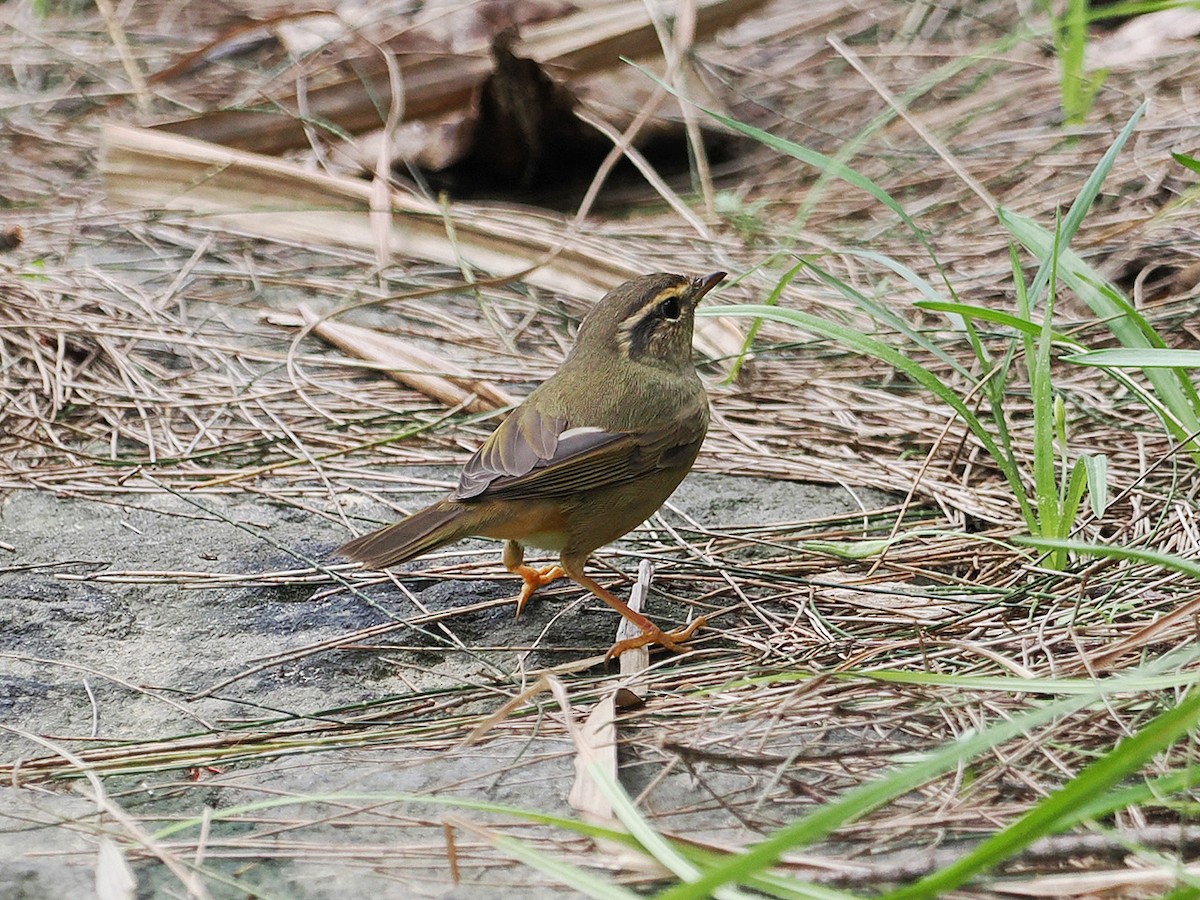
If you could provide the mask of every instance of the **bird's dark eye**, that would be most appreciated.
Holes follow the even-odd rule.
[[[673,321],[678,320],[681,314],[681,308],[678,296],[672,296],[661,302],[658,307],[658,313],[664,319]]]

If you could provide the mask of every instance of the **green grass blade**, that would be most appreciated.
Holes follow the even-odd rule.
[[[799,882],[793,878],[772,873],[761,873],[749,883],[758,891],[786,900],[858,900],[858,895],[815,884]]]
[[[892,683],[926,686],[942,686],[964,691],[975,691],[1040,694],[1058,696],[1092,694],[1101,684],[1109,695],[1124,693],[1136,694],[1177,689],[1194,683],[1197,679],[1195,673],[1187,672],[1151,676],[1122,678],[1119,689],[1109,689],[1115,682],[1111,679],[1059,678],[1025,678],[1017,676],[968,676],[911,670],[881,670],[851,671],[835,675],[837,680],[855,681],[864,679]],[[777,683],[782,679],[774,675],[774,681],[767,679],[768,683]]]
[[[1171,156],[1177,162],[1196,173],[1200,173],[1200,160],[1183,154],[1171,151]]]
[[[1016,296],[1018,315],[1024,320],[1032,325],[1033,320],[1031,295],[1024,271],[1021,265],[1019,252],[1017,244],[1010,240],[1009,245],[1010,265],[1013,275],[1013,279]],[[1004,211],[1000,210],[998,215]]]
[[[800,541],[796,546],[808,552],[822,553],[848,560],[860,560],[874,558],[910,536],[899,534],[892,538],[856,541],[843,541],[821,540]]]
[[[865,147],[872,137],[899,117],[899,110],[906,109],[929,92],[962,72],[982,63],[985,68],[992,67],[1012,49],[1032,39],[1039,39],[1045,31],[1029,28],[1022,22],[1013,24],[1013,29],[990,44],[978,48],[962,56],[954,56],[945,63],[927,74],[919,76],[912,86],[901,94],[895,106],[889,105],[878,113],[859,132],[840,142],[833,159],[845,165]],[[829,173],[822,172],[802,201],[796,216],[796,228],[804,227],[832,180]]]
[[[1035,250],[1017,235],[1018,239],[1041,259],[1041,265],[1029,291],[1030,298],[1038,297],[1049,281],[1052,261],[1050,253],[1056,241],[1062,250],[1067,248],[1080,227],[1119,155],[1148,107],[1148,102],[1143,102],[1136,110],[1091,173],[1063,219],[1061,227],[1056,233],[1053,241],[1046,241],[1041,251]],[[1013,233],[1005,219],[1013,214],[1002,208],[997,211],[1003,224]]]
[[[1178,556],[1145,549],[1124,546],[1092,544],[1080,541],[1042,537],[1018,537],[1010,539],[1016,544],[1029,546],[1048,551],[1059,549],[1084,555],[1126,560],[1155,565],[1200,579],[1200,564]]]
[[[699,876],[702,870],[657,831],[637,808],[624,790],[598,762],[589,767],[590,773],[602,793],[612,806],[615,815],[647,852],[682,881],[695,881]],[[713,895],[717,900],[752,900],[751,896],[730,886],[724,886],[714,890]]]
[[[1072,469],[1063,500],[1062,509],[1057,537],[1065,537],[1073,530],[1075,521],[1082,498],[1088,486],[1088,470],[1085,458],[1080,457],[1075,463]],[[1065,568],[1066,561],[1064,552],[1059,568]]]
[[[1082,822],[1102,819],[1118,811],[1134,807],[1142,807],[1173,795],[1191,791],[1200,785],[1200,770],[1193,766],[1186,766],[1167,774],[1145,779],[1141,783],[1110,791],[1084,802],[1076,809],[1073,819],[1067,825],[1074,825]]]
[[[722,307],[703,307],[696,313],[702,316],[746,316],[767,318],[831,338],[857,351],[881,360],[900,370],[955,410],[1003,472],[1027,522],[1036,522],[1018,471],[1013,462],[1001,449],[982,423],[954,392],[928,370],[891,346],[852,329],[797,310],[755,305]]]
[[[699,875],[699,869],[677,850],[650,824],[636,807],[622,787],[612,778],[601,763],[597,762],[588,767],[589,774],[611,806],[615,815],[647,852],[666,868],[682,880],[693,880]]]
[[[735,383],[760,329],[762,324],[762,320],[755,320],[747,331],[742,347],[729,372],[723,383],[728,384]],[[776,306],[783,291],[796,275],[805,267],[806,263],[802,260],[791,268],[780,277],[765,302],[768,306]]]
[[[1099,318],[1106,321],[1111,331],[1125,347],[1145,349],[1153,346],[1138,324],[1127,316],[1121,306],[1112,301],[1109,291],[1117,291],[1069,248],[1060,253],[1059,279],[1070,287],[1093,311]],[[1200,429],[1195,389],[1174,371],[1150,368],[1144,371],[1164,409],[1170,414],[1162,420],[1181,441]],[[1054,236],[1030,219],[1002,209],[998,214],[1016,239],[1036,255],[1047,258],[1053,247]],[[1192,456],[1200,465],[1200,453],[1193,443]],[[1099,289],[1100,284],[1105,285],[1106,290]]]
[[[629,833],[583,821],[530,809],[449,796],[438,796],[401,792],[335,792],[324,794],[282,796],[208,811],[208,815],[182,819],[163,826],[155,831],[155,838],[161,840],[204,828],[206,822],[236,821],[243,817],[277,809],[308,804],[326,804],[342,805],[355,802],[367,802],[374,806],[387,803],[442,806],[500,815],[570,831],[581,836],[621,844],[635,850],[643,850],[638,840]],[[558,867],[557,861],[513,839],[503,837],[515,843],[495,844],[516,858],[594,896],[612,896],[625,900],[643,895],[624,893],[613,895],[599,894],[602,885],[585,871],[577,884],[579,869]],[[850,895],[832,888],[795,882],[784,877],[765,873],[751,878],[748,884],[756,889],[789,900],[852,900]],[[677,848],[671,845],[673,851],[685,855],[698,865],[710,864],[715,860],[722,861],[727,857],[692,845],[682,844]]]
[[[497,849],[514,859],[540,871],[563,884],[597,900],[639,900],[641,895],[620,886],[600,875],[589,872],[563,860],[557,859],[533,847],[524,841],[507,835],[491,834],[485,839]]]
[[[1095,278],[1090,278],[1086,272],[1082,275],[1094,289],[1098,291],[1116,308],[1121,310],[1126,319],[1140,329],[1149,347],[1167,348],[1167,344],[1143,315],[1116,287],[1104,281],[1097,272]]]
[[[1177,653],[1165,655],[1135,671],[1131,676],[1117,676],[1095,684],[1090,693],[1045,704],[1021,715],[999,721],[984,731],[964,737],[887,776],[849,790],[839,799],[822,805],[804,817],[782,828],[745,851],[709,868],[697,881],[673,886],[656,895],[659,900],[701,900],[710,896],[713,890],[725,884],[745,883],[757,873],[775,863],[783,854],[819,841],[839,827],[918,787],[1014,737],[1030,733],[1041,725],[1097,702],[1111,690],[1121,691],[1131,677],[1143,678],[1180,665],[1195,658],[1197,653]],[[1191,671],[1189,684],[1194,685],[1200,674]]]
[[[966,856],[918,881],[886,895],[887,900],[918,900],[935,896],[963,885],[978,875],[993,868],[1040,838],[1057,832],[1074,820],[1074,812],[1080,804],[1111,789],[1123,779],[1139,770],[1157,754],[1172,746],[1200,722],[1200,692],[1194,691],[1173,707],[1160,714],[1130,737],[1120,741],[1114,748],[1088,766],[1064,786],[1039,803],[1009,826],[994,834]]]
[[[803,263],[826,284],[836,289],[857,306],[873,318],[890,326],[914,344],[925,350],[965,377],[972,378],[971,372],[952,354],[948,352],[937,342],[929,338],[913,327],[904,317],[897,314],[885,304],[875,301],[807,258]],[[881,254],[848,250],[837,250],[839,254],[862,256],[879,262],[904,277],[901,270],[907,270],[916,278],[921,279],[905,267]],[[931,286],[924,282],[926,289],[932,290]]]
[[[1200,350],[1148,348],[1144,349],[1113,348],[1076,353],[1062,357],[1065,361],[1080,365],[1113,368],[1135,368],[1139,369],[1162,368],[1182,369],[1187,368],[1200,368]]]
[[[206,817],[197,816],[174,821],[155,830],[154,837],[158,840],[163,840],[188,831],[203,829],[205,821],[218,822],[270,810],[305,804],[366,802],[376,805],[391,803],[423,804],[433,806],[445,806],[513,817],[539,824],[566,829],[586,837],[617,842],[633,848],[637,847],[636,841],[625,832],[540,811],[444,795],[430,795],[407,792],[332,792],[325,793],[282,796],[209,810]]]
[[[996,425],[998,439],[1006,456],[1015,468],[1019,465],[1019,458],[1013,443],[1007,409],[1006,385],[1019,349],[1024,349],[1026,359],[1031,351],[1032,335],[1019,331],[1020,340],[1010,340],[1002,361],[993,368],[995,389],[989,391],[992,418]],[[1020,318],[1032,328],[1033,325],[1025,274],[1020,264],[1018,247],[1009,240],[1010,263]],[[1027,529],[1032,531],[1034,522],[1026,518]]]
[[[932,284],[909,267],[886,255],[868,250],[844,250],[840,253],[874,261],[890,269],[923,294],[929,303],[944,302],[943,298]],[[898,331],[969,379],[976,380],[971,371],[961,364],[954,355],[946,352],[938,341],[931,340],[911,325],[903,317],[897,316],[901,324],[896,326]],[[964,332],[983,371],[987,372],[994,367],[986,347],[980,339],[971,319],[963,318],[953,323]],[[985,382],[984,388],[994,408],[998,402],[1003,387],[1000,382],[994,380]],[[953,293],[953,286],[942,272],[943,278],[949,290]]]
[[[843,163],[824,154],[697,104],[698,108],[707,115],[733,130],[755,140],[772,149],[801,161],[831,175],[868,194],[890,210],[928,247],[924,232],[918,227],[899,202],[872,180]],[[655,78],[658,83],[670,89],[665,83]]]
[[[1060,90],[1064,119],[1067,124],[1078,124],[1085,120],[1089,105],[1087,101],[1088,81],[1084,65],[1087,40],[1087,14],[1088,0],[1067,0],[1066,14],[1058,21],[1056,46],[1060,57]]]
[[[843,248],[832,251],[838,255],[849,255],[875,262],[889,269],[915,288],[930,302],[944,301],[945,297],[926,279],[909,267],[887,255],[871,250],[852,248]]]
[[[994,746],[1028,731],[1041,723],[1088,705],[1089,699],[1071,698],[1049,704],[1031,713],[1001,722],[988,730],[942,748],[922,760],[884,778],[869,782],[850,790],[839,799],[822,805],[796,822],[782,828],[745,851],[709,869],[697,881],[676,885],[659,893],[656,900],[704,900],[724,884],[744,883],[757,872],[773,864],[785,853],[817,842],[836,829],[901,796]]]
[[[1093,513],[1098,520],[1103,516],[1108,504],[1107,478],[1108,464],[1107,456],[1100,454],[1096,455],[1086,455],[1082,458],[1086,469],[1089,496]]]
[[[1018,333],[1036,337],[1041,334],[1043,327],[1007,312],[969,304],[938,301],[917,301],[915,305],[924,310],[947,313],[1011,328]],[[1086,352],[1082,344],[1063,333],[1051,330],[1052,343],[1080,349],[1080,355]],[[1196,351],[1199,359],[1200,351]]]
[[[1100,685],[1107,695],[1171,690],[1187,686],[1197,681],[1194,673],[1184,672],[1161,675],[1126,675],[1118,682],[1111,679],[1062,678],[1005,676],[971,676],[913,670],[880,669],[876,670],[851,670],[830,675],[818,676],[810,672],[788,672],[738,679],[701,693],[735,690],[753,686],[809,681],[819,676],[852,683],[864,680],[923,686],[946,686],[961,691],[1003,692],[1016,694],[1025,693],[1053,696],[1082,695],[1094,693]]]
[[[1038,512],[1038,526],[1036,534],[1059,536],[1060,505],[1056,467],[1056,452],[1054,442],[1054,402],[1050,372],[1051,324],[1053,320],[1057,283],[1057,265],[1060,249],[1061,220],[1056,216],[1055,240],[1050,257],[1050,273],[1045,307],[1033,354],[1026,359],[1030,379],[1033,416],[1033,439],[1035,500]],[[1065,554],[1058,554],[1052,557],[1054,568],[1063,568],[1066,560]]]
[[[630,64],[682,102],[689,103],[733,131],[744,135],[778,152],[790,156],[816,168],[825,175],[835,177],[868,194],[893,212],[914,234],[936,264],[937,257],[927,237],[899,203],[884,189],[869,178],[857,172],[844,162],[715,111],[682,96],[669,84],[647,69],[624,57],[623,62]]]
[[[1101,22],[1116,18],[1123,19],[1142,15],[1167,9],[1184,8],[1198,8],[1197,0],[1117,0],[1117,2],[1109,3],[1093,8],[1089,11],[1088,18],[1089,23]]]

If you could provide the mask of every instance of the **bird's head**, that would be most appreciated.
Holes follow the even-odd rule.
[[[582,322],[573,354],[616,354],[631,362],[674,370],[691,370],[692,342],[695,308],[703,296],[725,278],[725,272],[714,272],[707,275],[693,277],[664,273],[645,275],[626,281],[605,295],[587,315]]]

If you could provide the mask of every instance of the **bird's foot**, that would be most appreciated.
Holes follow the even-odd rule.
[[[549,584],[566,574],[560,565],[553,565],[539,568],[522,564],[509,570],[523,579],[524,583],[520,595],[517,600],[515,620],[519,620],[522,611],[529,600],[539,588]]]
[[[679,654],[690,652],[691,648],[683,644],[699,629],[707,624],[707,617],[701,615],[684,628],[669,632],[665,632],[656,627],[650,632],[645,631],[639,636],[618,641],[612,646],[606,655],[605,660],[618,657],[624,652],[644,646],[656,644]]]

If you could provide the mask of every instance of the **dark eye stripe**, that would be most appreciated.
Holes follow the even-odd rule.
[[[682,310],[679,290],[672,289],[658,293],[654,300],[643,306],[635,316],[631,317],[631,324],[628,328],[628,353],[631,358],[637,358],[647,351],[654,332],[664,320],[672,322],[679,320]]]
[[[639,358],[647,349],[656,323],[654,315],[646,315],[634,323],[628,333],[627,355],[631,358]]]
[[[643,302],[641,306],[626,315],[620,328],[622,348],[629,358],[637,358],[643,355],[647,350],[657,326],[664,321],[677,321],[682,313],[682,300],[689,287],[689,282],[681,282],[664,288]],[[674,310],[672,315],[663,307],[674,300]]]

